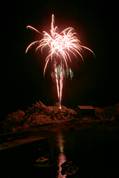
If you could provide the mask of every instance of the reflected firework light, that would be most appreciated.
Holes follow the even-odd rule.
[[[44,72],[44,76],[45,75],[48,64],[50,64],[52,67],[51,76],[53,73],[56,86],[58,100],[59,104],[59,108],[61,109],[62,95],[63,88],[64,78],[68,76],[72,78],[73,77],[73,73],[70,67],[69,66],[72,60],[72,56],[77,57],[78,54],[83,62],[82,50],[85,49],[94,54],[92,50],[89,48],[85,46],[81,45],[81,42],[76,33],[73,27],[69,27],[64,29],[64,30],[59,33],[58,31],[58,27],[56,26],[55,25],[55,18],[53,13],[52,15],[50,32],[43,31],[42,33],[33,27],[29,25],[28,24],[27,28],[32,30],[42,36],[40,40],[32,41],[34,42],[30,43],[26,49],[26,53],[28,52],[30,48],[32,48],[35,44],[36,48],[36,52],[40,50],[41,50],[41,53],[46,47],[48,50],[48,54],[45,60]]]
[[[66,163],[66,157],[64,153],[60,153],[58,157],[58,168],[59,166],[58,173],[58,177],[56,178],[66,178],[66,175],[62,175],[61,170],[62,172],[62,165],[65,161]]]
[[[60,153],[59,152],[58,159],[58,169],[59,167],[58,172],[58,177],[56,178],[66,178],[66,175],[62,175],[61,171],[62,173],[62,165],[65,161],[66,163],[66,157],[64,153],[64,143],[63,136],[60,132],[58,135],[57,141],[58,139],[58,145]]]
[[[63,153],[64,151],[64,141],[63,136],[60,132],[58,135],[57,141],[58,139],[58,145],[60,153]]]

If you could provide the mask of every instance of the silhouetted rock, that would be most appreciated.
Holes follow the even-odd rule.
[[[93,107],[93,108],[95,111],[93,115],[94,116],[89,116],[89,113],[85,118],[81,113],[81,108],[77,110],[72,109],[65,106],[62,106],[62,109],[59,109],[59,106],[56,102],[56,105],[52,106],[47,106],[43,103],[40,101],[38,102],[37,102],[27,109],[25,111],[19,110],[15,112],[10,113],[7,117],[0,125],[0,131],[1,133],[6,132],[4,133],[10,132],[14,132],[26,130],[32,127],[42,125],[55,123],[59,123],[72,120],[72,119],[77,118],[78,118],[80,123],[86,123],[88,124],[95,121],[100,121],[102,122],[108,120],[108,121],[117,120],[118,122],[119,118],[119,104],[112,106],[106,107],[100,108],[102,107]],[[80,115],[79,113],[80,111]]]
[[[72,109],[68,108],[64,106],[62,106],[62,109],[59,109],[59,106],[55,105],[56,106],[47,106],[40,101],[34,104],[26,110],[25,111],[19,110],[15,112],[9,114],[4,122],[5,133],[6,132],[14,132],[28,129],[28,128],[40,125],[55,123],[59,123],[62,121],[67,121],[75,117],[76,116],[76,112]]]
[[[63,175],[72,176],[70,175],[75,175],[77,173],[79,169],[77,165],[76,165],[71,161],[67,161],[65,162],[61,165],[62,169],[61,174]]]

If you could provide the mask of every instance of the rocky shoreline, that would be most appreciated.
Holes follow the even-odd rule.
[[[71,121],[78,120],[78,123],[83,124],[102,123],[108,123],[116,121],[114,120],[118,121],[119,116],[119,112],[114,112],[114,107],[111,113],[109,109],[110,108],[106,108],[106,111],[98,108],[96,113],[96,109],[95,108],[95,113],[91,116],[87,114],[83,115],[81,115],[81,111],[79,108],[78,110],[76,109],[67,108],[66,106],[62,106],[62,110],[61,108],[60,110],[57,104],[54,106],[47,106],[40,101],[39,101],[37,102],[27,109],[23,111],[24,110],[19,110],[15,112],[13,112],[7,115],[6,119],[0,124],[0,134],[3,133],[15,133],[21,131],[29,130],[31,128],[42,126],[64,123]],[[108,113],[107,111],[108,109]]]

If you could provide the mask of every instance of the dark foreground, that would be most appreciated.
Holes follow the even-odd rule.
[[[94,123],[91,125],[81,125],[76,122],[74,123],[62,124],[54,127],[48,126],[39,130],[33,132],[28,134],[29,135],[24,135],[24,140],[22,137],[1,143],[0,148],[0,166],[1,164],[0,173],[0,178],[27,178],[31,177],[34,178],[65,178],[61,175],[58,175],[58,160],[61,149],[63,146],[63,153],[68,161],[72,161],[79,169],[76,175],[71,175],[68,177],[77,178],[119,178],[118,164],[119,156],[119,125],[116,123]],[[63,143],[59,144],[59,135],[62,135],[63,139]]]

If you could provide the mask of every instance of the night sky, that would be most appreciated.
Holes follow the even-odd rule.
[[[74,63],[71,65],[74,72],[74,79],[65,81],[63,95],[63,104],[69,106],[74,106],[82,104],[102,105],[110,105],[119,102],[118,81],[119,74],[118,63],[118,49],[117,41],[118,11],[117,6],[114,1],[106,3],[102,0],[98,1],[75,0],[69,1],[71,0],[35,0],[27,1],[23,1],[9,2],[5,1],[1,5],[1,22],[0,20],[1,28],[1,40],[2,47],[1,47],[0,70],[0,86],[1,90],[0,95],[0,117],[2,118],[5,114],[18,109],[26,108],[39,100],[43,101],[46,104],[54,104],[56,101],[55,85],[51,80],[48,70],[46,77],[44,79],[42,74],[43,70],[43,65],[44,55],[38,54],[33,49],[27,54],[25,54],[25,50],[28,44],[40,37],[35,33],[26,29],[26,25],[31,25],[42,31],[43,30],[49,31],[51,18],[51,14],[54,13],[56,18],[56,23],[59,27],[59,30],[69,26],[73,26],[79,34],[82,44],[87,46],[93,50],[96,55],[96,59],[88,53],[83,54],[85,62],[83,63],[79,60],[74,59]]]

